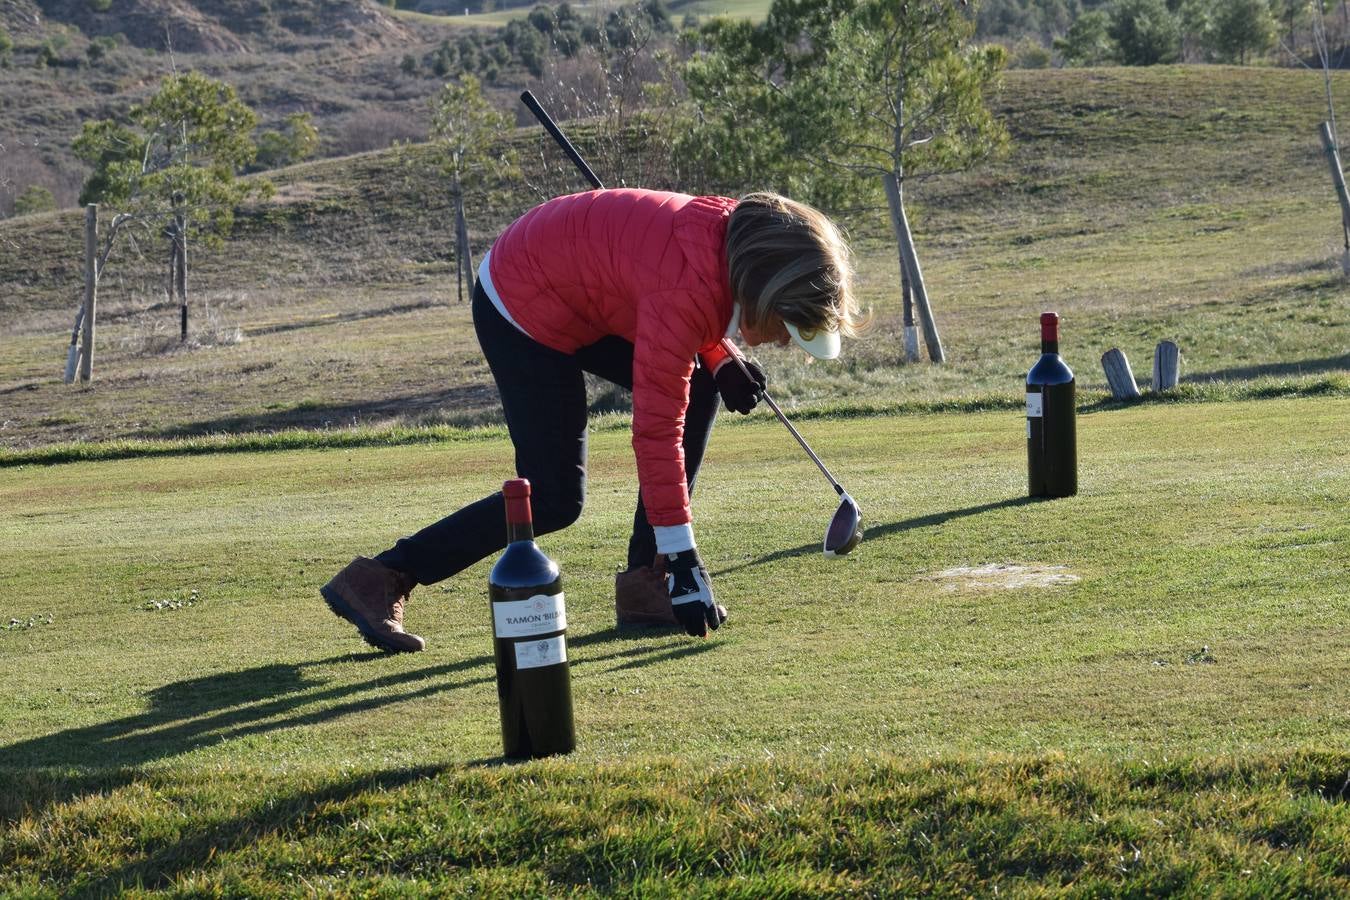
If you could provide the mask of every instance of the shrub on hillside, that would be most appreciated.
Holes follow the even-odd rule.
[[[1052,58],[1051,52],[1037,40],[1030,38],[1022,38],[1014,44],[1009,53],[1009,67],[1024,69],[1043,69],[1051,66]]]
[[[16,216],[52,211],[57,208],[56,202],[51,190],[44,185],[31,185],[16,197],[14,205]]]
[[[1060,55],[1066,66],[1096,66],[1108,63],[1114,59],[1116,48],[1108,33],[1109,19],[1105,12],[1095,10],[1084,13],[1076,19],[1063,37],[1055,39],[1054,48]]]
[[[1180,54],[1181,35],[1179,21],[1163,0],[1115,0],[1110,9],[1108,33],[1118,49],[1120,61],[1126,65],[1150,65],[1175,62]]]
[[[260,134],[257,142],[258,150],[254,165],[249,169],[253,171],[285,167],[309,159],[317,152],[320,140],[318,131],[309,113],[296,113],[286,117],[286,126],[283,130],[266,131]]]

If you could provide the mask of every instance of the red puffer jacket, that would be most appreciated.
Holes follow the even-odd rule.
[[[514,321],[535,340],[566,354],[614,334],[634,343],[633,400],[633,442],[644,505],[653,526],[685,525],[691,521],[682,447],[683,426],[696,354],[712,367],[727,354],[718,342],[727,332],[733,310],[725,252],[726,222],[737,200],[630,189],[589,192],[556,198],[529,211],[506,229],[492,247],[488,265],[493,286]]]

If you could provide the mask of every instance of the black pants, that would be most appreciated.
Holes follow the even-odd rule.
[[[530,480],[535,534],[540,535],[564,528],[580,517],[585,497],[588,405],[583,373],[590,373],[632,390],[634,345],[621,337],[607,337],[572,354],[557,352],[524,335],[501,315],[479,285],[474,286],[472,314],[479,341],[498,387],[515,454],[516,474]],[[385,565],[414,576],[419,584],[436,583],[503,549],[506,543],[505,504],[500,490],[399,541],[376,558]],[[683,439],[686,476],[691,494],[718,408],[719,397],[712,375],[700,366],[693,373]],[[656,552],[655,538],[639,494],[628,552],[628,566],[651,564]]]

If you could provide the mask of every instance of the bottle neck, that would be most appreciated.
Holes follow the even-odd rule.
[[[522,541],[534,541],[533,523],[527,520],[523,522],[507,522],[508,539],[508,543],[514,543]]]
[[[1043,354],[1058,354],[1059,330],[1059,318],[1057,314],[1052,312],[1047,312],[1042,314],[1040,318],[1042,349]]]
[[[531,506],[528,493],[513,495],[509,494],[505,496],[508,543],[514,543],[520,541],[532,541],[534,537]]]

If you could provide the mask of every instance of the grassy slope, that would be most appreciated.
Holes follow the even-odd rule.
[[[0,853],[11,886],[86,876],[105,889],[134,878],[258,891],[265,885],[393,886],[380,878],[473,878],[496,886],[656,878],[750,878],[752,886],[920,888],[939,881],[985,891],[997,884],[1199,885],[1256,871],[1255,885],[1347,885],[1350,807],[1342,803],[1350,648],[1342,623],[1350,608],[1345,507],[1350,498],[1345,398],[1137,407],[1082,416],[1083,494],[1065,502],[1023,504],[1021,421],[1016,411],[809,422],[808,436],[864,507],[870,534],[855,556],[825,563],[816,547],[834,502],[818,474],[772,421],[731,425],[715,437],[697,504],[701,541],[734,619],[714,640],[622,636],[611,630],[610,582],[632,498],[631,457],[622,431],[601,431],[592,443],[591,502],[581,523],[545,543],[566,571],[580,749],[574,760],[500,772],[475,766],[499,753],[482,565],[414,596],[409,623],[432,641],[424,655],[373,656],[314,598],[314,587],[344,562],[487,490],[505,474],[502,438],[430,446],[189,457],[0,469],[0,536],[10,553],[0,578],[5,613],[33,625],[0,632],[0,657],[11,702],[0,711],[0,814],[12,817]],[[1079,582],[1007,589],[941,573],[995,563],[1060,565]]]
[[[1313,375],[1346,369],[1350,338],[1345,289],[1333,261],[1339,252],[1335,204],[1315,135],[1323,98],[1317,73],[1216,67],[1011,73],[998,107],[1016,135],[1014,154],[1001,164],[912,189],[925,266],[951,364],[900,366],[896,264],[880,209],[851,215],[864,295],[877,313],[877,330],[839,366],[806,366],[784,355],[765,352],[778,395],[792,403],[823,407],[870,398],[891,402],[999,395],[1012,399],[1035,348],[1035,314],[1052,306],[1065,316],[1065,350],[1086,389],[1103,387],[1096,359],[1112,345],[1126,350],[1144,384],[1154,343],[1165,336],[1181,343],[1187,380]],[[10,286],[0,310],[9,337],[0,351],[0,386],[8,405],[0,440],[12,448],[70,440],[383,422],[477,422],[496,415],[463,307],[453,304],[447,206],[420,150],[414,148],[311,164],[284,173],[277,203],[249,218],[227,248],[194,255],[193,284],[221,322],[242,330],[242,344],[180,353],[149,351],[176,326],[176,312],[158,303],[158,271],[129,265],[105,283],[99,378],[92,390],[72,390],[58,381],[78,280],[78,227],[72,214],[38,217],[0,227],[0,239],[26,252],[0,255],[0,279]],[[540,193],[577,187],[563,170],[537,178],[541,159],[558,160],[557,150],[537,137],[525,137],[524,165],[533,183],[475,198],[473,218],[481,246]]]
[[[319,130],[323,155],[338,155],[427,133],[427,102],[443,83],[430,72],[410,77],[398,68],[405,53],[420,57],[456,31],[442,19],[398,22],[387,17],[382,5],[353,3],[347,8],[360,18],[367,9],[371,15],[361,36],[349,36],[350,14],[326,15],[319,4],[293,0],[273,13],[231,14],[217,9],[237,27],[257,29],[242,35],[248,49],[243,52],[193,52],[179,40],[167,53],[163,24],[146,11],[159,0],[136,4],[138,16],[129,23],[124,5],[105,16],[94,15],[83,1],[69,4],[78,19],[120,21],[147,43],[139,47],[122,42],[95,62],[87,58],[90,36],[119,29],[98,26],[86,36],[64,22],[58,10],[0,9],[0,27],[9,27],[17,42],[12,65],[0,69],[0,199],[6,201],[34,182],[50,187],[60,205],[74,206],[88,169],[72,155],[70,144],[86,120],[124,117],[132,104],[145,101],[170,72],[196,70],[231,84],[258,114],[263,129],[281,128],[287,115],[300,111],[311,113]],[[33,65],[43,29],[61,43],[60,64],[40,69]],[[204,31],[240,38],[212,20]],[[30,25],[36,31],[20,38],[14,23]],[[298,31],[278,27],[277,18],[286,18]],[[12,212],[7,201],[0,213]]]
[[[435,439],[438,443],[34,466],[11,454],[0,471],[1,609],[0,666],[12,700],[0,713],[0,892],[167,885],[180,892],[389,891],[421,882],[514,894],[614,888],[656,893],[1025,892],[1188,892],[1259,896],[1350,892],[1347,587],[1346,296],[1333,268],[1335,211],[1315,139],[1320,87],[1312,74],[1209,68],[1015,74],[1002,104],[1020,141],[1009,162],[925,188],[919,226],[952,365],[896,367],[893,259],[872,216],[851,222],[880,328],[841,370],[769,357],[776,392],[822,415],[801,417],[809,438],[862,503],[871,531],[855,556],[827,565],[814,548],[834,502],[812,466],[770,420],[735,425],[715,440],[697,504],[701,537],[734,623],[711,642],[620,636],[608,628],[610,583],[632,494],[631,455],[620,423],[596,433],[587,517],[546,546],[566,567],[581,748],[575,760],[496,769],[496,728],[480,567],[416,595],[409,623],[433,641],[425,655],[392,659],[368,654],[313,598],[314,588],[353,552],[369,552],[504,478],[499,432],[353,433],[356,443]],[[0,254],[6,340],[0,347],[1,442],[23,448],[75,437],[196,434],[305,425],[490,419],[491,398],[460,307],[444,307],[444,215],[414,150],[309,165],[287,174],[280,201],[219,254],[198,254],[194,280],[245,342],[175,353],[146,352],[149,286],[108,287],[100,381],[83,391],[57,384],[72,267],[53,251],[72,242],[69,216],[40,217],[0,229],[24,254]],[[1088,388],[1100,385],[1094,357],[1118,343],[1144,372],[1154,339],[1178,338],[1195,398],[1322,394],[1266,401],[1100,407],[1082,417],[1083,495],[1049,504],[1024,504],[1017,382],[1034,349],[1034,313],[1051,304],[1066,314],[1066,349]],[[946,569],[996,563],[1061,565],[1080,582],[1006,590],[943,576]],[[488,234],[521,200],[504,194],[477,206]],[[905,409],[907,416],[826,416],[857,407]],[[1258,384],[1214,389],[1201,380],[1256,377]],[[933,414],[945,405],[1003,412]]]

